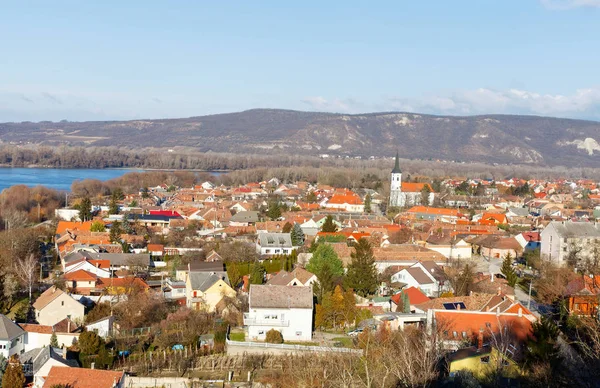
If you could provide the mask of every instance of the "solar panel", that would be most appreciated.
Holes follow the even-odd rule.
[[[464,302],[446,302],[448,303],[443,303],[443,307],[447,310],[455,310],[459,309],[462,310],[466,310],[466,306],[465,306]]]

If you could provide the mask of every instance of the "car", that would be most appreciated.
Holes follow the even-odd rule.
[[[347,335],[352,336],[352,337],[357,336],[362,333],[364,329],[360,328],[353,330],[347,333]]]
[[[172,350],[184,350],[184,346],[181,344],[175,344],[177,345],[173,345]]]

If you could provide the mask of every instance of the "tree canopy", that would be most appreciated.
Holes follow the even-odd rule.
[[[357,293],[363,297],[376,292],[378,285],[378,274],[372,250],[371,245],[367,239],[361,238],[354,247],[354,252],[351,253],[352,260],[348,266],[344,284],[349,288],[353,289]]]
[[[344,273],[343,264],[332,246],[328,244],[319,244],[308,263],[306,267],[307,270],[313,273],[319,278],[323,272],[323,268],[326,262],[329,267],[332,274],[336,276],[342,276]]]

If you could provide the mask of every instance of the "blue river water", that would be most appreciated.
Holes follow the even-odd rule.
[[[87,179],[96,179],[104,181],[121,176],[129,172],[144,170],[126,169],[64,169],[42,168],[0,168],[0,191],[10,186],[22,184],[29,186],[35,186],[40,185],[59,190],[69,191],[73,181]]]

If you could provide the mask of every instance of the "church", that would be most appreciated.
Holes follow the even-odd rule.
[[[429,183],[418,183],[402,182],[402,172],[399,163],[399,156],[397,152],[395,160],[395,165],[391,173],[389,207],[408,207],[417,205],[421,205],[429,206],[433,204],[435,194]],[[426,187],[429,187],[428,203],[422,204],[422,190]]]

